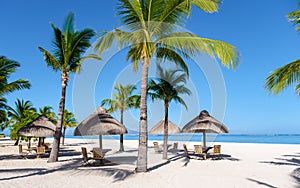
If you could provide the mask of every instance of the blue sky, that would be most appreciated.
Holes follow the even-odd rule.
[[[237,47],[241,55],[241,61],[239,67],[234,70],[229,70],[221,66],[217,65],[223,75],[226,91],[224,96],[221,91],[213,94],[211,88],[211,78],[205,77],[206,72],[202,70],[193,61],[189,62],[191,74],[190,79],[198,101],[186,111],[177,104],[171,104],[170,119],[181,126],[185,124],[191,118],[197,115],[204,108],[227,125],[231,133],[299,133],[300,111],[300,102],[292,87],[288,88],[277,96],[266,93],[263,86],[265,78],[275,69],[299,58],[298,50],[300,46],[300,37],[295,30],[292,24],[287,21],[286,14],[297,8],[297,1],[275,0],[254,0],[250,1],[230,0],[224,0],[218,13],[208,14],[194,8],[190,18],[184,28],[202,37],[225,41]],[[29,100],[38,108],[47,105],[51,105],[57,111],[61,88],[60,77],[45,65],[42,54],[38,49],[39,45],[51,51],[53,34],[50,22],[61,28],[64,18],[70,10],[75,13],[76,29],[82,29],[88,27],[98,32],[115,28],[120,26],[115,10],[116,0],[108,1],[94,1],[90,0],[82,1],[60,0],[42,1],[34,0],[28,1],[13,0],[9,1],[1,1],[0,21],[1,25],[0,36],[0,54],[19,62],[21,66],[10,79],[26,78],[33,84],[31,89],[16,92],[7,96],[11,106],[17,98]],[[139,73],[132,73],[130,63],[125,61],[126,50],[122,50],[109,59],[103,66],[96,80],[91,84],[80,85],[74,86],[74,76],[71,77],[67,93],[67,99],[66,108],[74,111],[80,121],[91,112],[94,107],[99,105],[101,100],[111,96],[113,83],[118,80],[125,80],[129,74],[138,83]],[[149,128],[163,116],[162,103],[151,103],[149,109]],[[137,121],[138,111],[127,112],[128,116],[133,114],[133,118],[125,119],[125,123],[128,127],[136,129],[138,125]],[[94,87],[92,96],[80,95],[79,87]],[[76,106],[78,101],[84,103],[89,100],[95,102],[86,108],[78,110]],[[202,63],[210,63],[211,60],[201,57]],[[83,70],[82,75],[88,75],[87,71]],[[216,108],[221,109],[225,114],[220,113]],[[118,119],[118,114],[114,114]]]

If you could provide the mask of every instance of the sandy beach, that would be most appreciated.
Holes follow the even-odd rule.
[[[66,139],[65,146],[61,147],[59,162],[53,163],[47,163],[47,154],[37,159],[34,153],[27,156],[27,159],[23,159],[18,153],[18,146],[13,146],[13,142],[6,138],[0,140],[0,187],[6,188],[39,187],[70,187],[74,188],[79,187],[146,187],[207,187],[282,187],[287,188],[300,187],[300,145],[276,144],[255,144],[233,143],[217,143],[221,144],[223,156],[221,160],[198,160],[193,158],[189,159],[183,155],[182,146],[183,142],[179,142],[179,153],[168,153],[169,160],[162,160],[162,154],[154,152],[152,141],[149,141],[148,160],[148,164],[149,172],[134,174],[133,172],[135,168],[138,142],[134,140],[124,140],[126,152],[118,153],[119,142],[114,140],[103,140],[103,146],[105,153],[105,166],[84,166],[82,162],[81,147],[87,147],[88,151],[98,144],[95,140],[77,139]],[[193,142],[186,143],[189,149],[193,147]],[[51,143],[51,138],[46,140]],[[26,143],[22,143],[26,148]]]

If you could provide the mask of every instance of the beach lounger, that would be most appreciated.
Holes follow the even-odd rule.
[[[52,149],[50,147],[50,143],[44,143],[45,149],[47,150],[48,149]]]
[[[42,154],[45,154],[46,152],[45,147],[43,146],[38,146],[37,149],[36,154],[38,159],[39,158],[40,158],[41,153]]]
[[[89,159],[88,156],[87,149],[85,147],[81,147],[82,151],[82,155],[84,163],[87,163]]]
[[[178,151],[178,142],[174,142],[176,143],[173,143],[173,148],[170,149],[170,152],[175,153],[179,152]]]
[[[214,159],[217,155],[218,158],[216,159],[221,159],[221,145],[214,145],[213,149],[213,153],[210,154]]]
[[[157,152],[161,152],[162,150],[163,149],[159,147],[158,142],[153,142],[154,147],[154,151]]]
[[[203,152],[202,147],[201,145],[194,145],[194,154],[198,156],[202,156],[205,161],[206,159],[206,153]]]
[[[190,158],[189,157],[190,154],[194,154],[194,151],[189,151],[187,148],[186,144],[183,144],[184,151],[184,155],[185,153],[186,157]]]
[[[101,164],[103,164],[104,155],[102,149],[98,148],[93,148],[93,159],[97,161],[100,161]]]
[[[21,157],[26,159],[28,157],[26,157],[29,153],[29,151],[22,148],[24,147],[20,144],[19,145],[19,155],[21,155]]]

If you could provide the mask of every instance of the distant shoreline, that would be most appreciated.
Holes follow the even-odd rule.
[[[210,135],[208,133],[207,138],[207,142],[211,142],[211,143],[215,142],[234,143],[253,143],[274,144],[300,144],[300,134],[222,134],[218,135],[214,134]],[[183,134],[169,135],[168,139],[170,142],[175,141],[198,142],[202,142],[202,133],[197,133],[199,134]],[[139,135],[137,134],[125,134],[124,136],[124,140],[138,140]],[[157,140],[159,141],[163,141],[163,135],[148,135],[148,140],[150,141]],[[118,140],[120,136],[116,135],[111,135],[113,136],[103,136],[103,139],[110,140]],[[89,137],[82,137],[85,138],[91,138],[98,139],[98,136],[93,136]],[[75,136],[67,136],[67,138],[79,138],[81,137]]]
[[[272,144],[300,144],[300,134],[218,134],[220,135],[212,134],[207,134],[207,142],[210,143],[218,142],[227,143],[251,143]],[[176,141],[195,142],[202,142],[202,133],[198,133],[196,134],[183,134],[169,135],[168,141],[172,142]],[[163,141],[163,135],[150,135],[149,133],[148,138],[149,141]],[[138,140],[139,134],[124,134],[124,140]],[[77,139],[83,138],[84,139],[98,139],[98,136],[88,136],[90,137],[84,136],[85,137],[67,135],[66,138]],[[102,139],[109,140],[119,140],[119,135],[105,135]],[[10,138],[6,134],[4,139]]]

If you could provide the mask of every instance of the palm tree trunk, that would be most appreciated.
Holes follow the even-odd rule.
[[[140,111],[140,115],[139,136],[139,141],[138,152],[137,165],[136,172],[146,172],[147,170],[147,147],[148,143],[147,122],[147,96],[148,76],[148,61],[150,60],[144,57],[142,63],[142,73],[141,90]]]
[[[119,151],[122,152],[124,151],[123,137],[123,134],[120,134],[120,147]],[[121,110],[121,124],[123,124],[123,110]]]
[[[165,101],[165,113],[164,128],[164,137],[163,152],[163,159],[167,159],[167,153],[168,147],[167,149],[168,135],[168,103],[169,102]]]
[[[63,73],[62,78],[62,92],[60,101],[59,106],[58,114],[58,118],[55,131],[54,138],[53,142],[52,147],[48,161],[49,163],[58,161],[59,148],[60,144],[60,139],[62,134],[61,130],[62,130],[63,117],[65,105],[66,88],[67,86],[68,77],[67,73]]]
[[[64,145],[65,135],[66,127],[63,127],[63,134],[62,139],[63,137],[62,141],[62,145]]]

